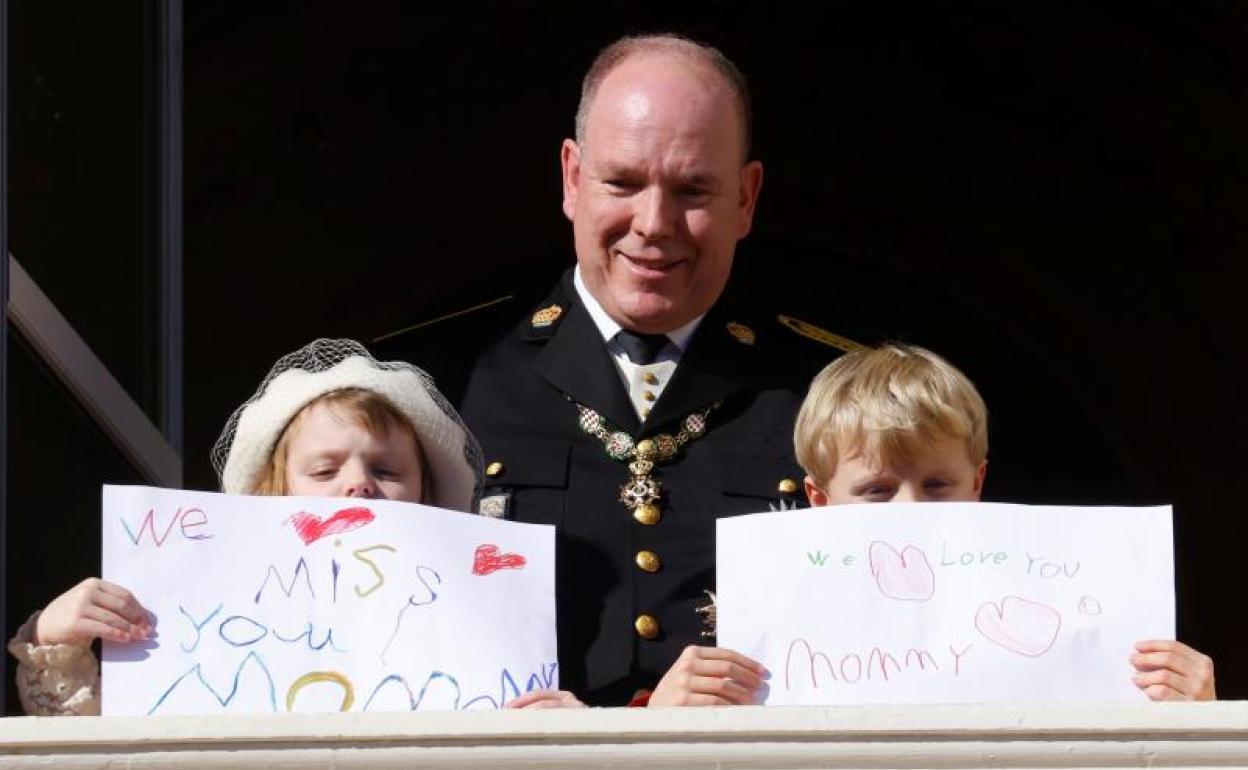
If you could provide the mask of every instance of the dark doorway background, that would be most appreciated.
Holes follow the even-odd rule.
[[[768,168],[755,232],[739,254],[737,287],[794,315],[865,343],[898,337],[942,351],[980,383],[993,415],[988,498],[1021,502],[1174,503],[1181,637],[1216,657],[1222,696],[1248,698],[1248,622],[1240,608],[1244,462],[1248,420],[1241,398],[1244,289],[1238,262],[1248,251],[1248,6],[1233,2],[828,2],[818,11],[796,11],[761,2],[659,3],[620,7],[519,2],[453,4],[304,2],[228,3],[186,0],[186,483],[213,489],[207,451],[231,409],[250,394],[275,357],[318,335],[365,339],[500,296],[542,291],[572,259],[570,231],[559,210],[558,143],[571,129],[580,76],[597,48],[625,32],[672,29],[718,44],[743,67],[755,91],[757,152]]]

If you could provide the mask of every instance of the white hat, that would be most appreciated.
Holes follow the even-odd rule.
[[[406,362],[378,362],[355,340],[321,338],[278,360],[253,396],[232,414],[210,455],[225,493],[245,494],[253,489],[284,429],[303,407],[322,395],[339,389],[356,388],[372,391],[384,397],[411,421],[433,478],[432,506],[471,512],[481,477],[481,449],[453,408],[439,392],[428,374]]]

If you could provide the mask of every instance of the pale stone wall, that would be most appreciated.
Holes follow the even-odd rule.
[[[695,709],[602,709],[557,711],[175,717],[15,718],[0,720],[0,768],[401,768],[582,768],[615,767],[646,770],[673,768],[971,768],[1248,767],[1248,701],[1201,704],[1109,704],[1105,705],[782,707]]]

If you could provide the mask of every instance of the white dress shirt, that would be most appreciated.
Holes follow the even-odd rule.
[[[574,285],[580,299],[600,333],[638,416],[643,421],[674,375],[680,359],[704,315],[699,316],[684,325],[667,333],[668,343],[659,353],[654,363],[647,365],[634,364],[614,336],[624,328],[608,315],[584,284],[579,265],[574,269]]]

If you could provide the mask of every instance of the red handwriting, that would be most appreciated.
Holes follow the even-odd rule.
[[[131,529],[123,517],[119,519],[133,545],[139,545],[145,531],[149,533],[151,540],[159,549],[169,537],[176,522],[180,525],[179,530],[183,538],[193,541],[211,539],[213,535],[204,533],[192,533],[191,531],[209,524],[207,514],[198,507],[178,508],[174,515],[169,518],[162,535],[157,532],[155,520],[156,516],[155,509],[149,509],[140,522],[137,533]]]
[[[809,687],[817,689],[826,684],[854,684],[862,680],[887,682],[905,672],[935,672],[941,669],[935,658],[926,648],[909,648],[899,657],[877,645],[864,655],[852,651],[837,657],[815,649],[805,639],[797,638],[790,643],[785,660],[785,690],[794,689],[794,666],[801,685],[803,673],[809,677]],[[950,645],[949,650],[953,660],[955,677],[960,674],[960,664],[973,645],[968,645],[960,651]]]
[[[294,513],[289,519],[298,535],[306,545],[325,537],[339,534],[359,528],[373,521],[375,517],[369,509],[359,507],[339,510],[324,520],[314,514],[303,512]]]
[[[960,662],[962,657],[966,655],[974,644],[968,644],[960,651],[956,651],[952,644],[949,646],[950,654],[954,657],[955,671],[954,670],[955,676],[960,674]]]
[[[519,569],[524,567],[527,562],[523,555],[512,553],[500,553],[498,546],[490,544],[484,544],[477,547],[474,554],[472,573],[479,576],[487,575],[502,569]]]

